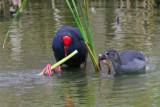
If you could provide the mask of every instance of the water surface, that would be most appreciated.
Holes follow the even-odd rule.
[[[160,49],[159,45],[160,37],[160,10],[156,9],[146,9],[141,7],[137,8],[134,6],[127,8],[123,6],[117,1],[108,0],[90,1],[90,6],[91,20],[94,31],[94,37],[97,54],[103,52],[108,48],[113,48],[119,51],[126,49],[136,49],[144,52],[148,59],[147,73],[136,75],[111,76],[110,78],[106,74],[96,73],[90,60],[88,60],[86,70],[82,69],[68,69],[64,71],[60,77],[55,76],[51,78],[37,75],[47,63],[55,63],[55,61],[51,47],[51,42],[54,34],[60,26],[67,25],[75,25],[75,24],[71,15],[67,9],[66,4],[58,0],[54,0],[40,1],[34,0],[29,2],[27,7],[22,16],[18,20],[12,21],[12,18],[7,20],[3,19],[0,22],[0,46],[2,48],[5,33],[9,30],[10,34],[4,49],[0,48],[0,100],[1,107],[64,107],[65,104],[72,103],[77,107],[158,107],[160,104],[160,77],[159,79],[160,71]]]

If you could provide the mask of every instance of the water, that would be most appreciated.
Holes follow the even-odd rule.
[[[28,3],[28,7],[22,16],[16,21],[1,19],[0,24],[0,46],[2,47],[4,36],[9,28],[10,35],[4,49],[0,47],[0,102],[0,107],[63,107],[66,105],[75,105],[75,107],[158,107],[160,104],[160,77],[159,79],[160,71],[160,54],[159,50],[160,30],[160,10],[156,9],[146,9],[141,7],[137,8],[134,7],[128,8],[121,6],[118,1],[107,0],[91,1],[90,3],[91,19],[95,35],[95,46],[98,53],[104,52],[106,48],[113,48],[119,51],[126,49],[135,49],[143,51],[146,55],[148,59],[147,71],[145,74],[133,75],[113,76],[109,77],[105,74],[95,73],[91,62],[89,59],[88,61],[86,70],[82,69],[68,69],[64,71],[60,77],[55,76],[51,78],[37,75],[47,63],[55,63],[51,46],[52,37],[59,27],[66,24],[74,25],[74,21],[62,1],[56,0],[54,5],[54,0],[40,1],[33,0]]]

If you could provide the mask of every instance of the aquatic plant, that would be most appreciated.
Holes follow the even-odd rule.
[[[80,30],[82,37],[85,42],[86,45],[91,59],[93,63],[96,70],[97,71],[99,71],[99,68],[98,59],[96,55],[95,48],[94,50],[93,34],[92,28],[90,22],[88,8],[88,0],[83,0],[83,2],[81,3],[77,3],[77,4],[76,6],[76,2],[79,2],[75,0],[66,0],[67,5],[69,8],[70,12],[71,12],[76,23],[76,24]]]
[[[20,6],[17,10],[16,13],[13,18],[11,24],[12,26],[13,23],[21,13],[22,13],[26,6],[27,2],[27,0],[22,0],[22,4]],[[10,34],[10,30],[8,29],[7,33],[5,34],[3,44],[3,48],[4,48],[8,38]]]

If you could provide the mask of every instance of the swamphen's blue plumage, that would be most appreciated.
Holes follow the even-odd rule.
[[[78,28],[67,26],[62,26],[56,33],[53,39],[52,44],[52,48],[54,52],[54,55],[57,61],[61,60],[62,59],[66,56],[71,53],[75,50],[78,50],[78,54],[73,57],[64,63],[65,64],[69,66],[75,67],[79,67],[82,63],[84,63],[86,59],[87,51],[86,46],[81,36],[81,34]]]

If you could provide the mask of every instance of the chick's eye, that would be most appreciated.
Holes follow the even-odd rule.
[[[107,52],[104,54],[109,55],[109,53]]]

